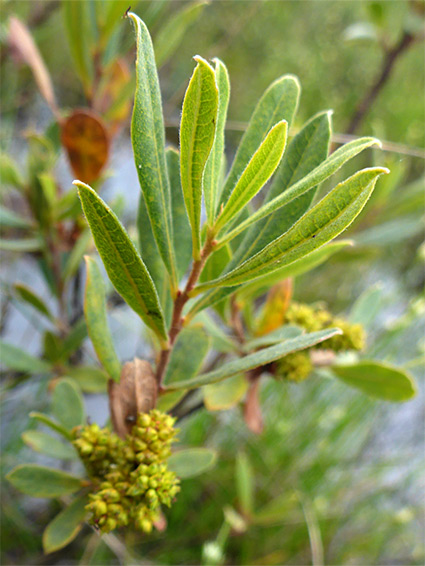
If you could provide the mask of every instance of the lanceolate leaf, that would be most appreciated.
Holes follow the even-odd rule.
[[[198,293],[202,290],[217,286],[234,286],[274,271],[307,255],[332,239],[348,227],[363,208],[372,192],[379,174],[387,173],[388,169],[376,167],[362,170],[338,185],[331,191],[313,208],[308,212],[290,229],[236,269],[213,282],[200,285],[194,292]]]
[[[166,333],[163,315],[158,300],[158,296],[151,278],[143,262],[123,227],[116,216],[91,187],[75,180],[74,184],[79,187],[79,193],[85,215],[90,227],[98,250],[110,279],[116,289],[122,296],[127,303],[161,339],[166,340]]]
[[[57,459],[66,459],[66,460],[79,458],[73,446],[69,443],[65,444],[58,439],[44,432],[35,430],[29,430],[22,433],[22,438],[27,445],[35,451]]]
[[[208,226],[212,226],[216,212],[219,196],[221,174],[224,158],[225,126],[230,95],[230,83],[227,69],[222,61],[214,58],[216,82],[218,89],[218,101],[217,122],[214,142],[205,168],[203,184],[203,189]]]
[[[85,507],[88,502],[88,498],[86,494],[75,499],[68,505],[49,523],[44,532],[42,540],[43,544],[43,549],[46,554],[59,550],[71,542],[75,538],[82,528],[84,520],[87,514]]]
[[[137,51],[136,70],[136,89],[131,130],[132,141],[135,163],[153,231],[158,246],[159,252],[170,275],[173,286],[176,286],[175,260],[173,254],[171,217],[170,210],[170,190],[167,173],[164,148],[165,138],[160,89],[155,62],[151,38],[145,25],[141,19],[133,13],[128,13],[129,17],[133,20],[136,30]]]
[[[121,370],[121,365],[117,356],[109,329],[107,317],[106,304],[105,288],[102,276],[95,260],[86,255],[86,281],[84,305],[84,311],[89,335],[99,360],[106,371],[114,381],[119,381]]]
[[[376,145],[380,146],[379,140],[372,138],[361,138],[346,144],[337,150],[329,157],[309,173],[263,206],[223,237],[220,241],[225,242],[229,241],[255,223],[271,214],[290,202],[300,197],[331,176],[345,164],[349,160],[365,149],[371,146]]]
[[[164,386],[180,380],[182,376],[189,377],[193,377],[198,372],[207,353],[209,348],[210,342],[209,338],[201,326],[195,326],[185,329],[180,333],[173,348],[170,359],[164,379]]]
[[[14,288],[15,292],[20,299],[26,302],[45,316],[50,319],[53,320],[52,314],[50,312],[48,308],[41,298],[31,289],[26,285],[22,283],[15,283]]]
[[[258,103],[251,118],[250,122],[239,146],[230,171],[225,183],[220,200],[221,203],[225,203],[233,189],[238,179],[249,162],[253,154],[262,142],[264,138],[274,124],[282,120],[286,120],[289,128],[297,108],[300,91],[300,86],[297,78],[290,75],[285,75],[273,82],[267,89]]]
[[[37,358],[15,346],[4,342],[0,339],[0,360],[2,365],[12,370],[31,373],[32,374],[51,372],[52,368],[49,362]]]
[[[248,352],[264,346],[269,346],[280,343],[286,340],[294,338],[303,334],[303,329],[299,327],[290,325],[285,325],[263,336],[249,340],[248,340],[244,346],[244,350]]]
[[[34,419],[40,422],[60,434],[65,438],[69,440],[71,439],[71,435],[69,431],[64,427],[60,424],[55,421],[49,416],[45,414],[37,412],[30,412],[29,417]]]
[[[180,176],[180,165],[179,152],[172,148],[167,148],[166,153],[166,158],[171,191],[171,202],[174,242],[174,246],[179,279],[184,275],[188,268],[192,255],[192,243],[191,230],[185,207]]]
[[[83,0],[78,2],[64,2],[62,5],[65,27],[71,52],[77,72],[84,85],[86,92],[90,92],[93,75],[93,69],[92,58],[90,52],[90,30],[89,2]]]
[[[197,261],[200,257],[200,226],[202,191],[202,184],[204,169],[214,140],[217,116],[218,96],[214,70],[205,60],[198,56],[195,58],[197,65],[192,76],[184,98],[180,131],[180,163],[182,187],[187,211],[192,229],[193,256]]]
[[[278,165],[282,157],[286,143],[287,127],[287,121],[281,121],[274,126],[267,135],[249,162],[239,179],[228,200],[218,218],[215,225],[215,230],[219,231],[224,226],[241,211],[242,208],[255,196],[268,180],[274,172]]]
[[[341,334],[340,330],[336,328],[321,331],[303,335],[285,341],[284,343],[269,347],[249,355],[245,357],[234,360],[223,365],[217,369],[208,373],[197,376],[192,379],[179,381],[170,385],[169,389],[193,388],[221,381],[229,377],[270,363],[290,353],[308,348],[329,338],[337,334]]]
[[[388,401],[395,401],[399,402],[408,400],[415,396],[416,392],[416,386],[413,380],[407,373],[402,370],[383,363],[372,361],[364,360],[356,364],[350,365],[333,366],[332,371],[338,378],[348,385],[354,387],[371,396]]]
[[[27,229],[32,227],[33,225],[29,220],[17,214],[12,210],[0,205],[0,228],[3,229],[7,227],[14,228],[18,228]]]
[[[20,491],[27,495],[34,497],[47,498],[53,498],[74,493],[82,487],[82,480],[79,478],[66,473],[59,470],[37,465],[24,464],[13,469],[6,477],[11,484]]]

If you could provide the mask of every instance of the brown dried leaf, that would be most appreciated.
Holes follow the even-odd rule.
[[[109,149],[109,136],[101,118],[95,112],[84,109],[80,109],[73,112],[62,124],[61,141],[67,152],[73,172],[79,180],[89,184],[99,178],[100,174],[108,159]]]
[[[265,335],[277,329],[283,325],[286,311],[291,300],[293,287],[292,283],[292,279],[288,278],[273,286],[269,292],[257,325],[256,335],[261,336]]]
[[[46,67],[39,51],[34,41],[28,28],[16,16],[11,16],[9,20],[9,25],[8,42],[13,54],[19,59],[25,62],[31,69],[40,92],[45,99],[51,110],[57,119],[59,119],[59,110],[56,101],[50,75]]]
[[[100,114],[106,117],[110,134],[114,136],[121,125],[126,121],[131,109],[132,103],[132,96],[127,95],[128,86],[131,79],[131,74],[127,62],[123,59],[116,59],[108,68],[105,72],[105,76],[100,85],[96,95],[94,108]]]
[[[146,413],[155,407],[156,403],[158,390],[157,383],[152,367],[147,361],[136,358],[132,362],[128,362],[123,366],[119,384],[111,379],[108,384],[108,390],[111,418],[114,429],[119,436],[123,438],[129,433],[134,425],[139,413]]]
[[[252,381],[251,380],[244,407],[244,419],[247,426],[254,434],[261,434],[264,428],[259,396],[259,389],[260,379],[257,375]]]

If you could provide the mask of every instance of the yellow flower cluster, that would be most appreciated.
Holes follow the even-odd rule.
[[[174,427],[175,419],[157,410],[153,410],[148,414],[140,414],[130,434],[124,441],[108,429],[102,429],[94,424],[75,429],[73,443],[86,467],[95,487],[95,491],[89,495],[90,501],[87,506],[92,524],[101,531],[105,533],[131,523],[137,528],[147,533],[152,530],[154,522],[159,519],[161,504],[170,506],[179,489],[179,482],[174,473],[167,468],[166,461],[171,453],[170,446],[175,439],[176,431]]]

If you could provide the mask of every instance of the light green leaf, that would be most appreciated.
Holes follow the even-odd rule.
[[[157,401],[156,408],[160,411],[164,412],[168,412],[180,402],[186,394],[186,390],[180,390],[178,391],[174,391],[168,392],[164,394],[161,394]]]
[[[64,267],[62,276],[65,281],[69,281],[77,272],[81,264],[83,257],[87,250],[91,241],[91,235],[90,230],[86,229],[80,235],[68,257],[66,263]]]
[[[62,378],[55,385],[52,395],[52,404],[51,409],[54,416],[66,429],[71,430],[75,427],[84,424],[85,420],[84,402],[80,391],[77,385],[72,379]]]
[[[220,352],[228,353],[237,351],[238,347],[232,339],[211,317],[206,311],[196,316],[193,321],[194,324],[201,323],[204,327],[207,333],[211,337],[212,343],[212,348]]]
[[[121,371],[121,365],[115,350],[107,319],[105,287],[101,273],[95,260],[86,255],[86,280],[84,304],[84,311],[89,335],[98,358],[103,367],[112,379],[119,382]]]
[[[58,550],[64,547],[74,540],[80,531],[87,513],[85,508],[88,502],[88,495],[83,495],[75,499],[60,512],[47,526],[43,533],[42,541],[44,553],[48,554]]]
[[[222,365],[217,369],[190,379],[174,383],[170,385],[169,389],[193,388],[218,382],[232,376],[270,363],[290,353],[308,348],[329,338],[337,334],[341,334],[340,330],[336,328],[332,328],[317,332],[302,335],[295,338],[286,340],[283,344],[280,344],[263,349],[242,358],[236,359]]]
[[[187,29],[200,15],[207,2],[195,2],[184,7],[172,16],[162,25],[157,34],[154,41],[156,63],[158,67],[162,66],[174,53],[183,39]]]
[[[256,512],[252,519],[253,524],[266,526],[281,523],[287,522],[288,516],[295,517],[297,521],[302,522],[303,516],[302,512],[300,508],[299,499],[294,491],[290,491],[276,497],[268,503],[263,506],[260,510]]]
[[[180,161],[181,179],[184,199],[192,230],[192,238],[193,256],[195,260],[199,260],[201,243],[200,234],[200,227],[202,192],[202,185],[204,169],[214,141],[218,103],[218,94],[214,70],[202,57],[196,56],[197,65],[190,80],[189,85],[184,98],[180,130]]]
[[[398,368],[375,361],[362,360],[358,364],[333,366],[332,371],[338,378],[348,385],[359,389],[366,394],[383,400],[400,402],[409,400],[416,395],[416,386],[411,376],[406,372]]]
[[[289,129],[297,108],[300,91],[300,85],[298,79],[291,75],[285,75],[273,82],[267,89],[258,103],[251,118],[250,122],[239,146],[230,171],[225,183],[221,196],[220,203],[225,203],[233,189],[237,181],[249,162],[253,154],[260,145],[267,133],[271,129],[273,125],[282,120],[286,120]]]
[[[99,11],[104,17],[100,27],[101,27],[100,33],[102,45],[105,46],[110,36],[117,25],[121,22],[126,10],[128,7],[128,2],[125,0],[110,0],[104,4],[97,4],[95,5],[101,9]]]
[[[242,452],[238,452],[236,460],[236,471],[235,475],[236,479],[236,484],[240,509],[245,516],[251,516],[254,510],[254,473],[250,462],[246,454]]]
[[[300,179],[285,190],[273,198],[233,229],[220,240],[220,242],[227,242],[241,233],[253,224],[266,217],[278,210],[282,207],[304,195],[336,172],[348,161],[365,149],[374,145],[381,145],[378,139],[372,138],[360,138],[346,144],[337,150],[329,157]],[[283,186],[287,186],[286,180],[282,183],[281,178],[274,183],[277,188],[279,182]],[[281,171],[288,171],[285,167]],[[311,194],[308,199],[311,203]]]
[[[177,476],[181,479],[191,478],[205,472],[214,466],[217,456],[216,452],[213,450],[205,448],[194,448],[190,449],[180,450],[172,454],[168,461],[168,468],[176,473]]]
[[[244,345],[244,350],[247,352],[266,346],[270,346],[276,344],[278,344],[286,340],[294,338],[303,334],[303,329],[297,326],[285,325],[263,336],[262,336],[248,340]]]
[[[22,253],[26,253],[38,251],[42,250],[43,246],[41,239],[37,238],[23,238],[19,239],[15,239],[11,240],[0,239],[0,250],[5,251],[15,252]]]
[[[159,303],[157,293],[151,278],[143,262],[119,220],[111,210],[89,186],[77,181],[73,181],[79,188],[79,193],[84,212],[92,232],[95,243],[110,279],[116,289],[122,296],[126,302],[159,337],[163,342],[167,339],[163,315]]]
[[[0,177],[3,187],[8,185],[13,186],[19,189],[23,189],[25,182],[20,173],[18,167],[16,163],[10,156],[5,153],[1,152],[0,155]]]
[[[208,352],[210,341],[204,330],[199,326],[195,326],[184,328],[177,338],[171,354],[163,382],[165,386],[181,380],[182,376],[188,376],[193,377],[199,370],[205,357]]]
[[[259,192],[275,171],[282,157],[286,145],[287,129],[287,121],[281,121],[272,127],[265,138],[252,157],[247,166],[239,178],[215,224],[214,228],[217,233],[232,219],[237,216],[243,207]]]
[[[31,374],[44,373],[49,373],[52,369],[51,364],[44,360],[42,360],[31,355],[17,347],[0,340],[0,360],[2,365],[12,370],[31,373]]]
[[[26,285],[22,283],[14,283],[14,290],[17,296],[23,301],[31,305],[31,306],[51,320],[53,320],[53,317],[48,308],[42,299],[30,288]]]
[[[192,256],[192,241],[191,230],[185,206],[180,176],[180,163],[179,152],[172,148],[167,148],[166,153],[166,159],[171,191],[171,203],[173,227],[174,245],[179,280],[186,272]]]
[[[17,489],[28,496],[43,498],[53,498],[71,494],[79,490],[82,486],[82,479],[56,469],[35,465],[26,464],[15,467],[5,478]]]
[[[221,177],[224,159],[225,127],[230,94],[230,83],[227,69],[223,62],[218,59],[214,59],[216,83],[218,90],[218,99],[217,122],[214,142],[205,169],[203,183],[203,191],[208,225],[212,226],[215,218],[217,206],[220,194]]]
[[[93,58],[90,52],[91,39],[89,7],[87,0],[81,0],[77,2],[63,2],[62,7],[66,32],[68,36],[68,42],[75,66],[77,72],[87,93],[91,91],[91,83],[94,75],[93,64]]]
[[[229,244],[228,244],[221,247],[212,253],[207,259],[202,270],[201,275],[199,279],[200,282],[204,282],[212,280],[220,276],[223,271],[229,263],[232,257],[232,253],[231,248]]]
[[[203,388],[203,395],[205,407],[210,411],[228,410],[237,404],[242,399],[246,392],[248,387],[248,382],[243,374],[238,374],[221,382],[208,385]]]
[[[136,89],[132,119],[131,132],[133,150],[136,167],[149,216],[153,233],[161,256],[171,279],[173,288],[177,288],[175,261],[173,253],[173,246],[169,183],[167,173],[165,155],[165,135],[162,110],[161,96],[152,43],[148,30],[142,20],[132,12],[127,15],[133,20],[136,31],[137,54],[136,65]]]
[[[54,458],[67,460],[79,458],[74,448],[71,444],[65,444],[58,439],[46,433],[35,430],[28,430],[21,434],[24,443],[35,451]]]
[[[0,205],[0,228],[6,227],[13,228],[18,228],[27,229],[32,227],[33,225],[31,221],[17,214],[12,210]]]
[[[368,328],[372,324],[382,307],[383,284],[377,283],[364,291],[358,298],[351,309],[349,319],[352,324],[360,324]]]
[[[289,277],[297,277],[314,269],[326,261],[329,257],[348,246],[353,246],[352,240],[338,240],[322,247],[316,250],[304,257],[269,274],[244,285],[238,291],[238,297],[249,297],[253,299],[265,293],[273,285]]]
[[[76,367],[72,367],[65,370],[66,375],[76,381],[76,382],[83,392],[94,393],[105,392],[107,388],[108,376],[104,371],[96,367],[90,366],[80,366]]]
[[[40,422],[61,435],[68,440],[72,439],[71,438],[70,432],[64,427],[60,424],[55,421],[49,416],[42,413],[36,412],[29,413],[29,417],[34,419]]]
[[[195,295],[203,290],[217,286],[234,286],[266,274],[300,259],[334,238],[349,226],[363,208],[372,192],[379,175],[389,172],[386,168],[377,167],[362,170],[343,182],[339,184],[285,233],[272,242],[261,251],[228,274],[210,283],[202,284],[195,289]]]

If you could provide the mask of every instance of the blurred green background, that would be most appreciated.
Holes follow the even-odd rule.
[[[159,70],[169,139],[175,142],[182,99],[193,65],[192,56],[219,57],[227,64],[232,84],[227,149],[230,158],[256,102],[269,83],[286,72],[299,76],[303,91],[294,130],[317,111],[333,108],[334,132],[344,136],[357,106],[380,75],[387,52],[408,32],[418,38],[397,60],[386,82],[355,134],[376,136],[384,141],[384,151],[374,150],[358,158],[357,166],[373,162],[390,167],[391,171],[350,233],[358,245],[334,257],[328,263],[296,281],[295,298],[308,302],[327,301],[334,312],[347,312],[352,302],[371,286],[377,290],[376,309],[368,321],[369,345],[377,357],[408,367],[422,386],[418,398],[402,406],[374,402],[318,373],[301,386],[266,381],[262,394],[267,431],[257,438],[246,430],[238,410],[208,414],[204,410],[182,421],[180,439],[188,446],[207,445],[218,449],[220,456],[216,469],[199,478],[185,481],[177,502],[170,512],[168,529],[147,539],[131,534],[123,541],[109,535],[102,541],[87,528],[70,547],[46,557],[42,555],[40,541],[41,530],[56,509],[56,504],[23,499],[6,487],[3,491],[2,547],[4,564],[217,564],[334,564],[424,564],[423,454],[425,417],[423,407],[424,304],[423,237],[425,139],[423,2],[393,1],[232,1],[212,0],[187,31],[171,59]],[[1,147],[21,162],[22,133],[29,128],[44,129],[52,118],[36,88],[30,70],[12,57],[7,45],[8,17],[15,14],[28,24],[53,79],[56,95],[62,108],[73,108],[86,103],[64,37],[61,2],[53,1],[1,1],[1,79],[2,118]],[[14,464],[34,458],[19,437],[28,424],[27,412],[44,406],[47,383],[38,382],[3,394],[3,448],[5,472]],[[129,180],[120,160],[131,160],[129,120],[112,149],[110,190],[122,194],[131,208],[133,192],[123,192]],[[132,2],[132,9],[145,19],[154,37],[169,18],[189,2]],[[133,33],[129,22],[122,20],[115,38],[132,68],[134,57]],[[250,478],[255,502],[249,503],[241,477]],[[247,517],[242,526],[233,518],[228,506]],[[62,183],[69,183],[71,173],[61,164]]]

